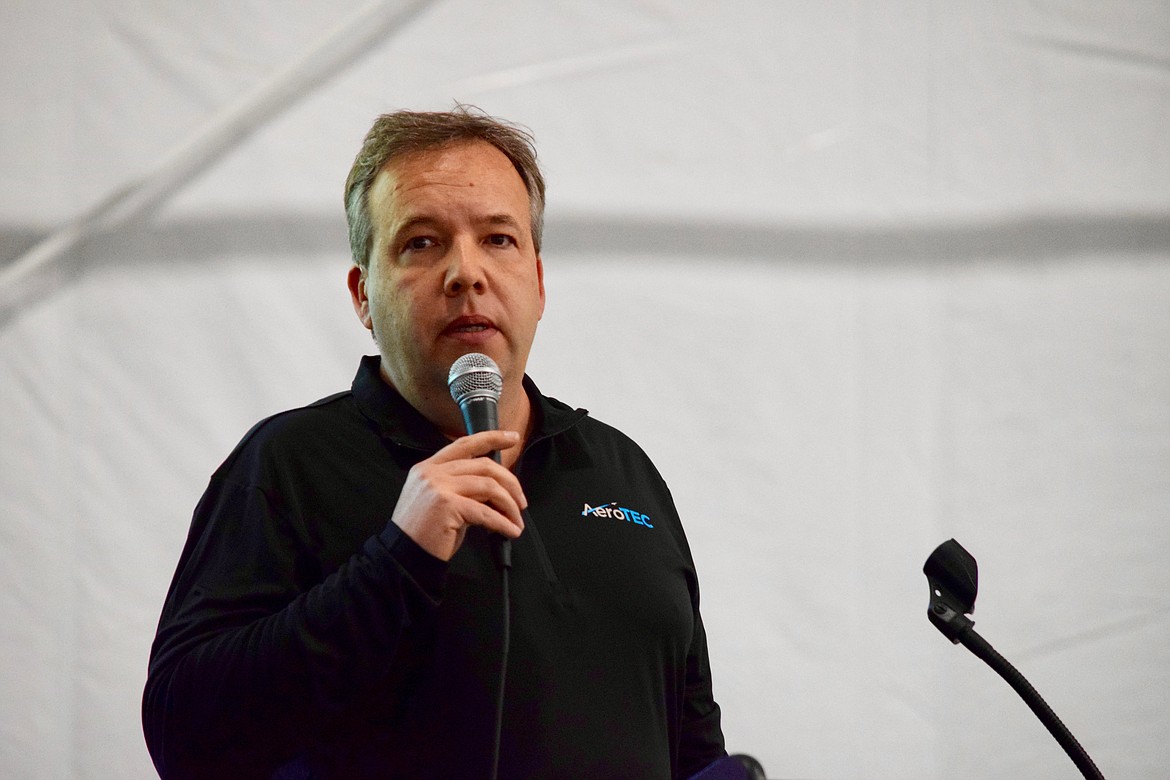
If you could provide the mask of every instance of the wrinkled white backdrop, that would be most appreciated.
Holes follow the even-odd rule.
[[[677,496],[695,552],[729,749],[757,755],[774,778],[1069,778],[1076,770],[1005,683],[928,624],[922,562],[938,543],[955,536],[981,562],[977,629],[1028,676],[1110,777],[1163,778],[1170,769],[1170,4],[1159,2],[666,2],[662,0],[472,2],[15,0],[0,11],[0,777],[24,778],[146,778],[152,776],[137,712],[153,628],[195,504],[211,472],[256,419],[347,387],[360,355],[374,348],[349,309],[341,187],[351,159],[374,114],[397,108],[448,108],[456,99],[526,124],[536,135],[550,184],[545,258],[549,304],[529,371],[544,390],[627,430],[655,457]]]

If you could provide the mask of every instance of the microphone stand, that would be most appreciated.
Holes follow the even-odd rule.
[[[1104,780],[1103,776],[1088,754],[1056,714],[1024,676],[973,629],[974,623],[966,614],[973,612],[977,589],[977,565],[975,559],[953,538],[938,547],[923,566],[932,592],[927,617],[954,644],[961,644],[986,663],[1014,689],[1057,741],[1087,780]]]

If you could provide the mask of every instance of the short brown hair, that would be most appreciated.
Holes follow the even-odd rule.
[[[530,206],[531,227],[535,250],[539,253],[541,246],[545,197],[545,183],[537,163],[533,137],[527,130],[511,123],[491,117],[474,107],[458,105],[451,112],[422,112],[400,111],[379,116],[367,134],[347,178],[344,197],[352,257],[358,266],[366,268],[372,245],[372,225],[368,210],[368,193],[379,172],[392,159],[414,153],[428,151],[463,142],[484,141],[494,146],[512,162],[526,187]]]

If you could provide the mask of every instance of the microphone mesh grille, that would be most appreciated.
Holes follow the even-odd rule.
[[[448,382],[452,397],[457,404],[462,404],[463,400],[470,396],[488,396],[497,401],[502,391],[502,377],[496,364],[490,357],[480,353],[469,353],[456,360],[449,371]]]

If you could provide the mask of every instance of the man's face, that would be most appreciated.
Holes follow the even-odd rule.
[[[359,319],[373,332],[380,349],[383,375],[414,405],[424,411],[447,393],[447,372],[458,356],[479,351],[496,361],[504,377],[505,393],[518,391],[545,298],[542,263],[533,246],[528,194],[521,178],[506,156],[486,142],[469,142],[407,156],[390,162],[376,177],[369,193],[369,208],[373,229],[373,245],[366,270],[352,268],[348,282]]]

